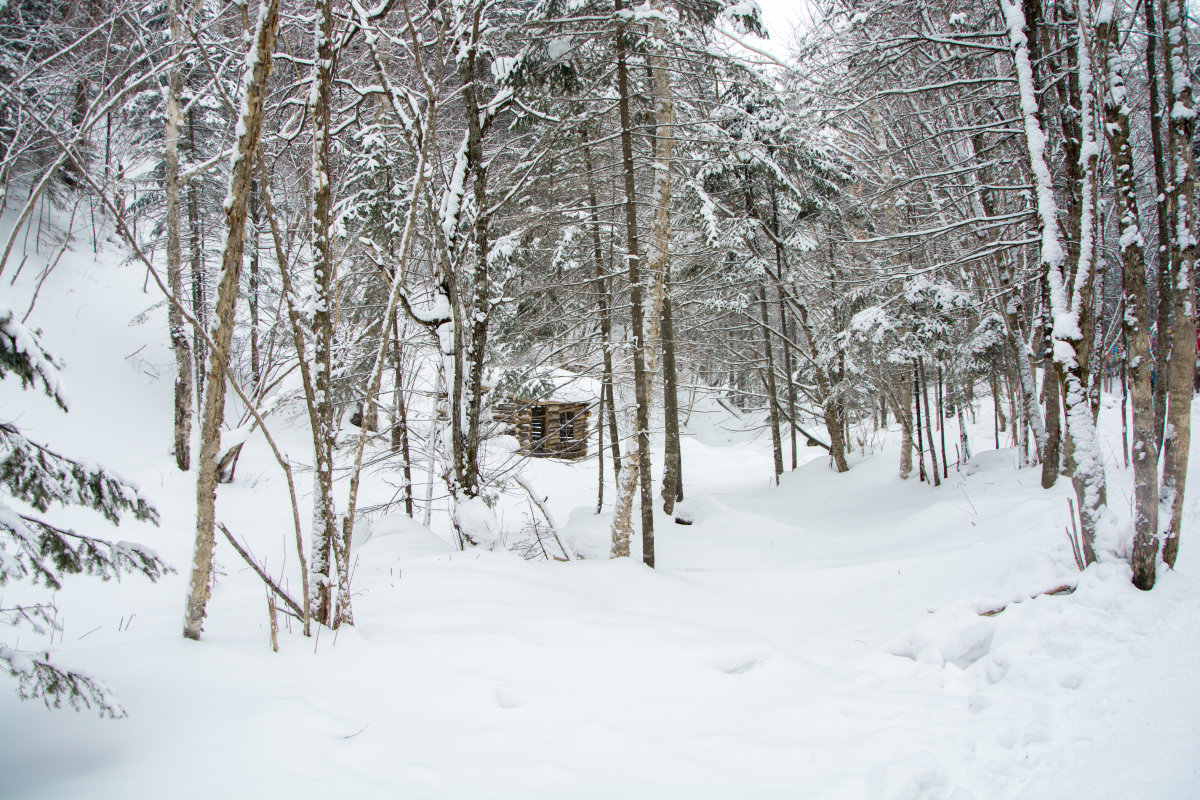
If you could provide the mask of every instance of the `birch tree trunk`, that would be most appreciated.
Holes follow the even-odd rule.
[[[631,519],[633,492],[640,484],[643,561],[649,567],[655,566],[653,518],[654,514],[649,423],[653,376],[656,366],[664,292],[664,279],[670,258],[671,210],[670,168],[674,145],[674,102],[665,51],[667,38],[665,24],[659,19],[654,24],[655,41],[651,43],[650,67],[654,80],[655,109],[654,174],[652,237],[645,274],[649,290],[649,307],[643,310],[644,295],[636,245],[636,213],[632,150],[632,128],[629,111],[629,93],[624,29],[618,37],[618,78],[623,160],[625,165],[626,223],[629,240],[628,254],[633,328],[636,406],[635,425],[638,446],[628,448],[612,527],[613,556],[628,555],[628,543],[632,532]],[[616,0],[618,14],[624,9],[622,0]]]
[[[335,260],[332,236],[332,189],[330,180],[329,141],[332,52],[332,0],[316,0],[315,40],[317,57],[313,77],[313,172],[314,200],[312,224],[314,310],[312,315],[314,391],[316,428],[313,432],[315,473],[313,502],[311,591],[316,604],[315,617],[330,626],[350,619],[348,583],[348,554],[337,526],[333,487],[334,413],[331,393],[333,320],[332,315]],[[333,583],[335,570],[340,590],[345,583],[346,596],[335,605]]]
[[[620,119],[626,238],[626,257],[630,286],[631,310],[631,333],[634,339],[633,355],[636,401],[639,411],[646,401],[645,384],[645,340],[643,326],[643,294],[638,237],[635,178],[632,145],[633,137],[627,57],[627,23],[622,21],[616,37],[618,100]],[[627,446],[624,463],[621,469],[612,527],[612,557],[629,557],[632,534],[632,508],[640,472],[642,420],[640,413],[635,412],[634,429],[638,441]],[[615,0],[615,10],[619,18],[625,9],[624,0]]]
[[[214,534],[217,464],[220,445],[220,430],[224,417],[225,383],[224,372],[234,326],[249,189],[261,131],[263,105],[279,21],[279,0],[261,0],[255,35],[246,59],[237,140],[228,195],[224,206],[227,231],[212,340],[215,346],[210,354],[202,424],[197,476],[197,527],[183,635],[195,641],[200,638],[210,592]]]
[[[1163,547],[1163,559],[1168,566],[1174,567],[1178,551],[1190,440],[1190,418],[1195,370],[1195,280],[1193,272],[1196,253],[1194,198],[1194,159],[1192,146],[1195,116],[1193,104],[1187,36],[1184,27],[1187,11],[1183,0],[1161,0],[1160,9],[1166,36],[1165,79],[1169,113],[1169,157],[1173,163],[1174,177],[1167,196],[1172,223],[1171,262],[1173,273],[1173,301],[1174,335],[1169,368],[1168,405],[1163,451],[1163,486],[1171,509]],[[1165,346],[1165,333],[1160,331],[1160,348]]]
[[[645,341],[644,401],[638,402],[641,500],[643,562],[650,567],[655,567],[653,515],[654,511],[651,470],[650,405],[660,343],[660,325],[662,318],[670,256],[672,190],[670,174],[674,147],[674,105],[670,74],[665,53],[667,42],[666,24],[660,19],[654,22],[655,41],[651,44],[650,66],[654,81],[655,112],[654,171],[652,234],[647,261],[646,278],[649,285],[649,307],[646,314]]]
[[[923,403],[925,410],[925,427],[930,456],[930,465],[934,486],[941,486],[941,481],[938,465],[938,456],[932,429],[932,419],[934,412],[930,407],[928,386],[923,367],[923,358],[919,358],[917,362]]]
[[[484,160],[482,114],[479,104],[477,65],[478,44],[468,48],[461,67],[464,105],[467,115],[467,134],[468,163],[473,166],[473,192],[476,210],[472,233],[472,255],[474,266],[471,283],[470,334],[467,349],[465,450],[459,488],[466,497],[477,497],[480,490],[479,457],[483,400],[483,377],[491,311],[488,264],[489,258],[489,217],[487,209],[487,165]],[[480,18],[483,7],[482,2],[474,13],[472,39],[476,44],[481,37]]]
[[[180,231],[180,191],[178,145],[181,116],[178,103],[182,88],[182,75],[179,64],[182,54],[182,25],[179,17],[178,0],[168,0],[168,12],[171,35],[173,61],[168,80],[166,107],[164,170],[164,187],[166,199],[166,249],[168,284],[174,301],[168,304],[169,330],[176,363],[176,378],[174,390],[174,450],[177,467],[182,471],[190,469],[190,442],[192,423],[193,364],[191,351],[182,316],[183,288]]]

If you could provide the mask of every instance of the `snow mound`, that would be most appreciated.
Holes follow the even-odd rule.
[[[493,511],[482,498],[476,497],[458,501],[454,508],[454,517],[456,525],[463,535],[477,546],[488,550],[495,549],[503,540],[501,527]]]
[[[415,520],[403,514],[391,514],[361,521],[355,528],[355,547],[361,547],[369,543],[374,547],[386,547],[390,553],[397,553],[403,558],[409,558],[443,554],[455,550],[450,544],[427,527]]]

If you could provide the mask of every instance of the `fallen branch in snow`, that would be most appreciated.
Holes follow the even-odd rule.
[[[1028,599],[1034,599],[1040,596],[1050,596],[1067,594],[1071,594],[1076,590],[1076,586],[1068,584],[1064,584],[1029,597]],[[995,616],[1007,609],[1010,604],[1006,604],[999,607],[979,612],[980,616],[990,617]]]
[[[260,578],[277,596],[283,600],[288,607],[294,611],[298,618],[304,619],[303,608],[285,592],[266,572],[263,568],[258,565],[248,551],[241,546],[223,523],[218,522],[217,527],[247,564],[253,569]]]
[[[532,501],[541,512],[545,519],[556,542],[562,551],[565,560],[570,561],[571,557],[560,539],[557,528],[550,511],[545,505],[547,497],[538,495],[532,486],[524,476],[518,474],[514,479],[527,493]]]

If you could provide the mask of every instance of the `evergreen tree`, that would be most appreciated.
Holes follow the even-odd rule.
[[[56,526],[41,516],[53,506],[82,505],[94,510],[116,525],[124,514],[157,524],[157,512],[131,483],[90,462],[73,459],[23,436],[15,425],[0,421],[0,586],[20,579],[58,591],[66,575],[87,574],[106,580],[129,573],[141,573],[153,580],[172,570],[151,550],[139,544],[125,541],[113,542]],[[15,650],[0,641],[0,662],[19,683],[18,692],[23,699],[42,698],[48,707],[94,708],[103,716],[124,716],[123,708],[104,685],[85,673],[54,664],[48,651],[30,652]],[[0,304],[0,378],[14,372],[25,389],[39,386],[66,412],[67,404],[58,372],[60,364],[44,349],[37,334],[18,321],[9,308]],[[0,609],[0,624],[13,628],[24,624],[40,635],[60,630],[52,602],[20,603]],[[29,507],[38,514],[21,512],[19,506]]]

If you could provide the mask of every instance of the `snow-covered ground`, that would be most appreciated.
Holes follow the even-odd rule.
[[[114,722],[18,701],[10,681],[0,681],[0,798],[639,798],[1196,798],[1200,792],[1200,591],[1194,569],[1198,531],[1194,479],[1179,565],[1149,594],[1132,589],[1119,553],[1128,514],[1129,476],[1110,461],[1112,518],[1102,542],[1103,563],[1079,575],[1066,539],[1068,483],[1043,492],[1035,470],[1016,470],[1013,450],[985,450],[938,489],[897,477],[894,440],[855,456],[849,474],[833,475],[817,448],[802,449],[809,461],[771,488],[769,443],[714,404],[700,403],[683,444],[689,527],[659,517],[656,571],[637,560],[526,561],[509,552],[455,551],[436,517],[433,531],[396,516],[374,520],[357,533],[355,627],[307,639],[284,627],[278,655],[269,650],[264,588],[222,541],[218,546],[219,575],[202,642],[182,639],[182,613],[193,526],[194,474],[179,474],[170,458],[172,365],[162,307],[140,325],[129,321],[160,300],[111,245],[97,257],[81,242],[46,281],[30,321],[64,360],[72,410],[67,416],[10,380],[0,386],[0,410],[29,436],[111,466],[137,482],[162,512],[161,528],[132,523],[115,532],[89,511],[65,511],[56,518],[99,535],[143,541],[180,570],[155,585],[135,576],[110,584],[77,577],[57,596],[66,630],[51,648],[59,661],[100,675],[119,694],[130,716]],[[232,484],[219,492],[218,515],[293,586],[298,581],[284,481],[259,440],[252,439]],[[538,460],[524,468],[578,552],[604,552],[608,518],[593,516],[596,462],[578,464]],[[1,289],[23,315],[43,262],[32,256],[15,286]],[[276,434],[295,459],[308,459],[304,431],[283,427]],[[990,401],[975,420],[973,446],[992,447]],[[1107,403],[1101,416],[1112,459],[1120,418]],[[385,474],[367,483],[365,506],[391,496]],[[528,504],[516,488],[499,515],[509,525]],[[44,649],[45,640],[6,631],[10,645]],[[1041,594],[1077,582],[1074,594]]]

